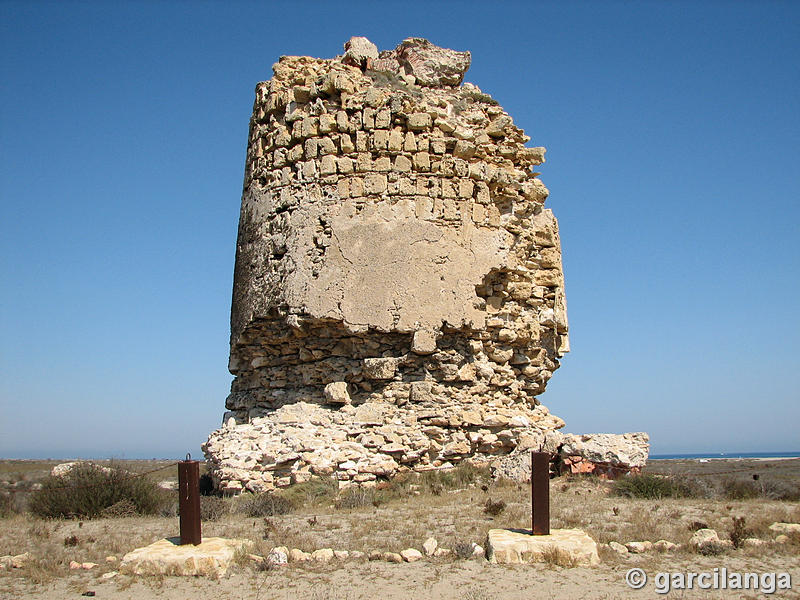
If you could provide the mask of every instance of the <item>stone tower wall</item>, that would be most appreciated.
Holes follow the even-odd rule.
[[[433,468],[471,458],[486,458],[542,443],[545,433],[564,424],[537,401],[568,345],[566,309],[557,221],[544,205],[548,192],[533,170],[544,161],[544,148],[525,147],[529,139],[492,98],[472,84],[460,85],[471,56],[413,38],[382,54],[361,37],[352,39],[338,58],[283,57],[274,66],[274,79],[258,84],[250,129],[238,239],[231,321],[230,372],[235,375],[223,428],[212,434],[204,448],[218,483],[227,489],[263,489],[330,473],[344,482],[367,483],[403,470]]]

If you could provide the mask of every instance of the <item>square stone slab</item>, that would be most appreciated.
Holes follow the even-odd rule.
[[[185,576],[202,576],[221,577],[226,574],[237,550],[252,544],[248,540],[220,538],[216,537],[204,538],[200,545],[180,545],[180,537],[174,537],[160,540],[148,546],[131,551],[124,556],[120,565],[120,572],[138,575],[159,574]]]
[[[590,566],[599,564],[600,560],[598,555],[596,542],[589,537],[582,529],[553,529],[549,535],[532,535],[530,530],[514,529],[516,530],[493,529],[488,532],[487,556],[491,563],[517,564],[554,561],[564,566]]]

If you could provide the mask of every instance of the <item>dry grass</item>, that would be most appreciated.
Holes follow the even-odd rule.
[[[492,596],[482,587],[471,587],[464,592],[463,596],[464,600],[491,600]]]
[[[294,512],[282,515],[250,517],[237,508],[247,499],[227,499],[215,503],[215,520],[203,522],[203,535],[253,539],[255,554],[266,555],[274,545],[311,551],[328,546],[336,550],[395,551],[421,546],[426,537],[434,536],[442,547],[453,549],[474,542],[483,545],[489,528],[528,528],[530,520],[530,491],[527,485],[489,483],[478,469],[441,476],[428,475],[423,478],[408,478],[368,493],[356,492],[338,501],[329,482],[317,481],[284,492],[295,506]],[[697,498],[669,498],[656,501],[614,496],[611,483],[581,477],[562,477],[551,482],[551,519],[553,527],[580,527],[600,543],[667,540],[684,545],[692,534],[692,522],[702,522],[717,530],[722,540],[727,538],[735,517],[745,517],[749,535],[771,541],[775,536],[767,527],[775,521],[800,522],[800,503],[760,498],[734,501]],[[100,518],[88,521],[63,520],[43,521],[24,514],[0,519],[0,555],[30,552],[32,559],[27,568],[0,574],[0,578],[18,577],[40,586],[69,575],[69,561],[99,563],[93,575],[115,570],[116,565],[105,561],[106,556],[122,557],[128,551],[178,533],[178,519],[151,515],[147,517]],[[800,535],[786,543],[724,550],[725,558],[763,566],[765,560],[790,560],[800,552]],[[645,555],[623,559],[601,546],[601,558],[612,565],[627,560],[647,568],[700,560],[719,561],[719,557],[699,557],[684,549],[677,553]],[[566,557],[555,553],[546,559],[550,568],[572,567]],[[467,564],[453,557],[428,561],[432,568],[442,564]],[[488,501],[506,506],[498,515],[485,512]],[[237,561],[239,568],[250,572],[251,562],[240,556]],[[480,587],[465,591],[464,597],[482,598]],[[148,584],[156,588],[163,584],[163,578],[148,578]],[[119,578],[120,587],[131,584],[124,578]],[[254,573],[253,577],[274,576]]]

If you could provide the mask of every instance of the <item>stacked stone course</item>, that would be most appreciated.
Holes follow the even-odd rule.
[[[216,481],[223,489],[260,491],[321,475],[333,475],[345,484],[367,484],[402,471],[445,467],[465,459],[484,460],[522,448],[539,448],[546,433],[564,425],[536,400],[569,346],[558,223],[544,204],[548,191],[532,169],[544,162],[544,148],[525,147],[529,139],[493,99],[462,79],[470,60],[469,53],[442,49],[416,37],[405,41],[394,50],[380,53],[367,39],[353,38],[338,58],[280,57],[272,80],[258,84],[250,128],[237,250],[231,323],[230,371],[235,375],[222,428],[203,445]]]

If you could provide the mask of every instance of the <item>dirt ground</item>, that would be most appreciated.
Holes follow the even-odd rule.
[[[29,552],[33,558],[27,568],[0,570],[0,598],[76,599],[90,590],[98,598],[148,600],[158,598],[171,600],[209,596],[245,600],[308,598],[313,600],[375,598],[434,598],[468,600],[498,599],[658,597],[654,580],[660,572],[709,572],[726,567],[729,572],[789,572],[793,590],[775,592],[774,597],[800,598],[800,540],[777,545],[768,526],[775,521],[800,523],[800,502],[764,499],[730,500],[697,498],[652,500],[622,498],[611,494],[611,484],[594,479],[561,477],[551,481],[551,527],[582,527],[598,542],[602,564],[593,568],[567,568],[556,564],[516,565],[491,565],[484,559],[437,558],[402,564],[362,560],[291,564],[265,571],[244,560],[223,579],[115,576],[108,581],[101,578],[117,568],[105,556],[121,557],[128,551],[177,533],[178,521],[173,517],[132,517],[112,519],[45,521],[21,514],[0,520],[0,555]],[[504,484],[408,495],[384,503],[348,509],[316,504],[282,516],[257,518],[231,513],[203,524],[203,535],[252,539],[259,555],[278,545],[310,551],[315,549],[396,551],[421,546],[426,537],[434,536],[444,548],[467,542],[483,543],[490,528],[527,527],[530,517],[530,492],[527,486]],[[735,516],[744,517],[753,537],[763,540],[763,545],[726,550],[720,555],[704,556],[683,547],[675,552],[617,556],[606,543],[664,539],[685,545],[698,522],[710,526],[726,539]],[[694,461],[652,461],[651,471],[707,474],[730,470],[749,478],[751,470],[796,482],[800,474],[800,461],[724,461],[701,463]],[[762,598],[756,591],[671,590],[670,598]],[[633,590],[625,584],[625,573],[633,567],[642,568],[651,580],[642,590]],[[506,502],[506,508],[496,517],[483,511],[487,499]],[[99,566],[89,571],[70,571],[69,561],[96,562]],[[157,479],[171,479],[170,471],[157,474]],[[11,472],[5,460],[3,473]]]

